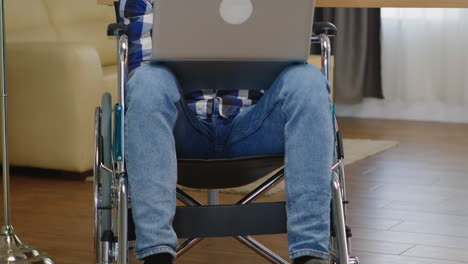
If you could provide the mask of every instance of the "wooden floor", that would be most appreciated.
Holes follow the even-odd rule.
[[[468,263],[468,175],[468,163],[466,156],[468,149],[468,125],[398,121],[343,119],[339,122],[346,138],[364,138],[397,140],[401,143],[396,147],[373,157],[347,166],[347,182],[351,203],[349,207],[349,221],[353,229],[353,253],[359,256],[363,264],[445,264]],[[92,263],[93,242],[92,237],[92,184],[62,179],[16,173],[12,179],[12,220],[20,238],[26,242],[49,253],[60,264]],[[177,263],[268,263],[232,239],[207,239],[175,262]],[[284,235],[257,238],[287,258],[286,239]],[[240,198],[235,195],[222,195],[223,201],[232,201]],[[278,194],[265,200],[281,199],[282,194]],[[201,200],[205,194],[195,193]]]

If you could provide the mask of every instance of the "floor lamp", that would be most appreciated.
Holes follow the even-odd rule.
[[[4,225],[1,229],[0,234],[0,264],[11,264],[18,263],[25,264],[29,263],[40,264],[54,264],[54,261],[44,253],[22,242],[16,235],[10,221],[9,182],[10,177],[9,172],[7,136],[7,103],[6,80],[5,46],[4,5],[4,0],[0,0],[0,31],[1,47],[0,51],[2,75],[1,91],[2,111],[2,140],[3,146],[2,150],[3,158],[3,183],[4,205]]]

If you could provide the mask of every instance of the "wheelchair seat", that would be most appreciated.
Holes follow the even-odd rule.
[[[178,159],[178,184],[186,187],[200,189],[216,189],[240,187],[254,182],[279,169],[284,165],[284,154],[275,154],[273,155],[264,155],[226,159]]]

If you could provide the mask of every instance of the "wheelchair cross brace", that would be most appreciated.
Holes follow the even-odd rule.
[[[177,249],[177,256],[181,255],[200,242],[206,237],[214,237],[235,236],[236,239],[251,248],[271,262],[285,264],[289,263],[246,234],[252,235],[286,233],[286,215],[284,202],[272,203],[261,203],[251,204],[254,200],[280,182],[284,176],[284,170],[282,169],[234,205],[226,205],[204,206],[200,203],[181,190],[177,188],[177,198],[187,206],[177,207],[176,215],[173,224],[175,230],[179,237],[192,237],[179,245]],[[278,215],[284,216],[278,219]],[[269,221],[274,218],[277,221]]]

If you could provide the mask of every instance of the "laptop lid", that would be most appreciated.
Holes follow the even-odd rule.
[[[153,46],[152,57],[153,61],[193,60],[238,61],[286,61],[305,62],[309,54],[311,33],[315,0],[156,0],[154,4],[153,29]]]

